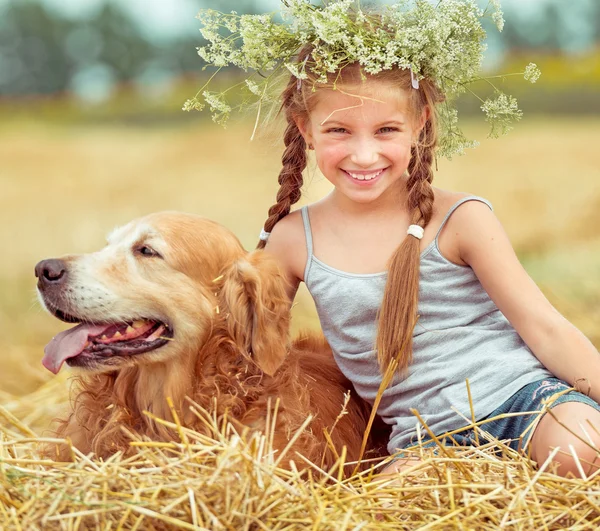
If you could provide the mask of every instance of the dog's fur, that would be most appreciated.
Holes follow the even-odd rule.
[[[246,253],[234,235],[222,226],[199,216],[165,212],[136,220],[110,234],[107,247],[93,254],[62,257],[66,277],[49,285],[38,283],[41,298],[49,312],[66,320],[95,323],[128,322],[137,319],[151,319],[168,324],[174,339],[156,350],[141,354],[93,358],[78,362],[81,368],[75,388],[70,416],[60,422],[57,436],[68,437],[79,450],[104,458],[119,450],[129,455],[132,451],[126,430],[153,440],[179,440],[178,434],[143,412],[171,421],[172,414],[165,397],[171,398],[182,425],[204,433],[207,427],[191,409],[186,396],[219,419],[226,415],[234,423],[252,430],[264,430],[268,406],[280,400],[274,433],[273,449],[280,453],[310,413],[315,417],[287,454],[294,459],[294,450],[328,468],[337,460],[323,433],[328,429],[337,453],[346,445],[348,461],[357,460],[371,409],[352,392],[346,414],[338,418],[351,383],[339,372],[326,341],[319,335],[308,335],[289,342],[289,301],[286,296],[284,280],[274,259],[262,251]],[[386,441],[387,432],[378,422],[377,437],[371,439],[369,448],[381,454]],[[64,446],[58,448],[59,458],[68,459],[71,451]],[[145,256],[143,247],[155,250],[160,256]]]

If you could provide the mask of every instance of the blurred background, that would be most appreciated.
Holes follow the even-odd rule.
[[[258,12],[277,8],[278,0],[0,0],[0,236],[5,245],[0,266],[0,402],[34,391],[54,377],[41,366],[44,344],[66,326],[43,312],[36,299],[33,267],[40,259],[97,250],[112,228],[149,212],[168,209],[199,213],[220,222],[234,231],[248,250],[254,247],[269,206],[274,202],[282,149],[280,124],[275,123],[250,142],[255,116],[234,116],[226,130],[212,123],[209,114],[183,113],[182,103],[196,93],[206,75],[195,48],[202,44],[196,12],[207,6],[223,11]],[[480,141],[482,146],[450,162],[440,159],[435,179],[437,186],[475,193],[491,200],[527,270],[558,309],[600,346],[600,45],[600,2],[596,0],[503,0],[506,25],[501,34],[490,26],[486,72],[521,72],[530,61],[538,64],[544,74],[534,86],[516,77],[498,81],[500,86],[516,96],[526,116],[506,138],[486,140],[487,128],[477,110],[477,101],[466,97],[460,102],[467,135]],[[313,306],[303,289],[293,310],[293,330],[318,326]],[[330,190],[312,163],[307,172],[302,204],[319,199]]]

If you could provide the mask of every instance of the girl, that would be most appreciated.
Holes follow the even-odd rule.
[[[523,269],[487,200],[432,187],[432,163],[439,148],[446,150],[459,136],[445,99],[474,78],[483,48],[481,27],[474,22],[480,14],[475,2],[446,0],[433,5],[420,1],[411,12],[401,0],[386,17],[368,16],[359,9],[349,16],[352,0],[331,0],[320,10],[304,0],[285,0],[284,5],[297,18],[290,26],[279,26],[263,16],[219,16],[213,11],[205,11],[203,36],[213,44],[198,51],[207,62],[220,66],[230,63],[246,68],[285,64],[293,72],[281,97],[287,125],[279,192],[264,227],[259,246],[278,258],[289,280],[289,296],[292,301],[300,282],[305,282],[315,301],[321,324],[339,366],[362,397],[373,404],[389,364],[398,361],[397,370],[383,394],[377,411],[392,428],[388,449],[392,454],[419,442],[421,419],[428,427],[425,445],[435,445],[442,434],[455,430],[454,435],[441,438],[444,444],[477,442],[478,434],[463,426],[504,414],[518,414],[483,424],[484,429],[498,439],[511,439],[510,447],[527,451],[540,466],[550,457],[558,466],[558,474],[588,474],[600,467],[597,449],[600,443],[600,425],[600,356],[588,339],[553,308]],[[313,150],[319,169],[335,188],[326,198],[291,213],[290,209],[301,197],[302,173],[307,163],[307,150]],[[504,117],[517,111],[512,98],[502,95],[481,108],[505,129]],[[206,102],[223,117],[231,109],[211,93],[204,92]],[[390,473],[413,464],[400,460],[387,465]],[[551,411],[539,415],[517,413],[541,410],[552,395]],[[197,98],[186,102],[186,108],[202,108]],[[264,95],[253,82],[246,81],[253,94]],[[222,37],[219,27],[232,31],[232,37]],[[295,59],[288,54],[304,41]],[[501,28],[501,11],[492,16]],[[474,406],[472,419],[469,392]]]
[[[284,155],[277,204],[271,208],[260,245],[278,257],[290,281],[290,300],[303,280],[315,301],[322,328],[333,349],[337,363],[362,397],[373,403],[381,382],[382,371],[400,351],[399,369],[406,369],[385,390],[378,412],[392,426],[389,453],[415,443],[416,419],[409,409],[416,408],[436,436],[468,424],[470,407],[464,379],[469,378],[476,420],[513,412],[541,410],[543,398],[580,383],[579,378],[589,379],[591,398],[575,390],[562,395],[552,405],[554,416],[544,414],[524,445],[538,465],[544,462],[554,446],[564,450],[554,455],[560,475],[578,474],[577,458],[568,450],[572,447],[586,473],[594,472],[600,436],[586,421],[600,428],[600,358],[593,345],[552,307],[519,263],[503,229],[485,199],[431,187],[432,169],[437,137],[434,105],[443,98],[433,84],[424,79],[413,89],[409,70],[396,69],[365,78],[356,64],[337,72],[336,90],[291,78],[283,94],[283,107],[287,120]],[[299,199],[307,148],[314,151],[318,167],[335,188],[325,199],[288,214],[291,205]],[[482,427],[499,439],[512,438],[511,446],[517,450],[520,436],[535,419],[532,414],[494,421]],[[473,441],[473,430],[454,436],[459,443]],[[407,462],[395,461],[385,471],[399,470]],[[300,53],[300,60],[310,55],[310,46]],[[453,405],[467,418],[452,413]]]

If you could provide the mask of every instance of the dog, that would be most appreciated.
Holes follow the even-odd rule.
[[[189,405],[198,405],[215,418],[226,418],[247,430],[265,432],[269,408],[279,401],[272,446],[276,453],[282,452],[310,414],[314,418],[293,444],[288,454],[293,459],[296,451],[326,469],[333,466],[345,445],[347,462],[360,459],[362,441],[370,415],[370,406],[355,394],[350,383],[341,373],[323,336],[309,333],[290,341],[290,302],[286,294],[286,282],[274,258],[264,251],[246,252],[234,234],[219,224],[200,216],[173,212],[161,212],[137,219],[111,233],[104,248],[93,253],[40,261],[35,268],[39,298],[46,309],[60,320],[78,325],[55,336],[45,349],[43,365],[56,374],[64,363],[77,370],[70,414],[59,422],[57,436],[70,439],[81,452],[105,459],[119,450],[127,456],[133,454],[129,432],[146,439],[165,441],[180,440],[176,431],[153,418],[172,420],[174,411],[182,425],[205,434],[207,427]],[[388,431],[378,417],[367,448],[369,457],[384,456]],[[58,459],[68,460],[72,453],[65,444],[55,449]]]

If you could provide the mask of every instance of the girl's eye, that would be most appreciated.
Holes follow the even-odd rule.
[[[150,247],[146,245],[145,245],[136,249],[136,253],[143,256],[148,257],[153,257],[162,258],[159,253]]]
[[[343,128],[332,128],[327,130],[327,133],[343,133],[347,132],[347,130]]]
[[[379,129],[379,132],[386,134],[385,133],[397,132],[398,130],[397,128],[393,127],[383,127]]]

